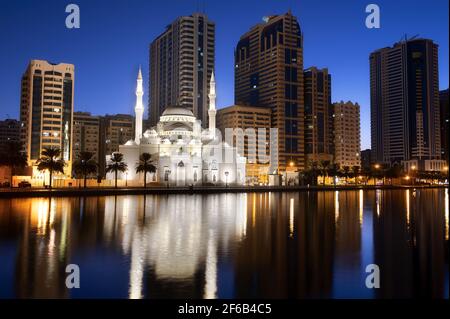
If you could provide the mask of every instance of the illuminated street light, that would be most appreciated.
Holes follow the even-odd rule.
[[[376,164],[374,165],[375,169],[379,169],[380,167],[380,165],[378,164]]]

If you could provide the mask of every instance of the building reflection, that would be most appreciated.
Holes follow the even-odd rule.
[[[103,287],[112,287],[111,297],[144,298],[337,298],[342,297],[379,298],[429,296],[444,297],[448,259],[448,190],[394,190],[389,191],[363,191],[226,194],[208,195],[163,195],[94,197],[82,198],[47,198],[0,200],[0,257],[3,242],[17,242],[12,276],[14,283],[13,296],[23,298],[63,298],[89,296],[90,291],[102,292]],[[74,262],[80,265],[82,287],[78,292],[65,288],[65,266]],[[381,269],[381,288],[374,291],[364,286],[365,266],[375,262]]]
[[[408,192],[397,190],[395,191],[383,191],[381,205],[381,212],[374,224],[375,262],[381,268],[381,287],[377,292],[377,296],[384,298],[443,297],[444,293],[445,274],[448,266],[448,258],[445,254],[447,242],[445,240],[445,207],[444,192],[437,190],[428,191],[416,190]]]

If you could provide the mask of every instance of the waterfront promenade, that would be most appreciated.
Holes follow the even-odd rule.
[[[45,189],[47,188],[6,188],[0,189],[0,198],[29,197],[58,197],[81,196],[99,196],[122,195],[164,194],[203,194],[226,193],[241,193],[264,192],[298,192],[321,191],[334,191],[357,190],[397,189],[448,188],[448,185],[348,185],[344,186],[340,185],[336,186],[331,185],[301,186],[294,186],[214,186],[188,187],[167,186],[135,187],[121,187],[117,188],[109,187],[94,187],[84,188],[72,187]]]

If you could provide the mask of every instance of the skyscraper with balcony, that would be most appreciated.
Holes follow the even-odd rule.
[[[438,56],[438,45],[427,39],[406,39],[395,44],[391,47],[383,48],[372,52],[370,56],[371,112],[371,140],[373,161],[391,164],[395,163],[402,164],[407,168],[414,166],[422,170],[442,170],[441,151],[440,120],[439,111]]]
[[[41,175],[37,170],[35,165],[37,160],[41,157],[41,153],[44,148],[57,148],[61,150],[61,157],[67,164],[64,170],[66,176],[71,176],[72,150],[72,133],[74,90],[74,65],[65,63],[55,64],[41,60],[32,60],[29,64],[25,72],[22,77],[21,88],[20,120],[21,122],[21,141],[24,145],[28,158],[29,165],[33,167],[33,176]]]
[[[235,104],[257,106],[270,107],[272,111],[272,127],[278,129],[278,171],[284,171],[288,167],[294,167],[298,169],[303,169],[305,160],[304,151],[304,129],[303,116],[304,112],[303,103],[304,98],[303,89],[303,37],[298,20],[289,12],[285,14],[265,17],[263,22],[253,27],[240,38],[235,50]]]
[[[151,126],[155,126],[166,107],[175,105],[185,107],[192,111],[197,118],[201,119],[203,127],[208,127],[208,109],[209,101],[208,96],[210,79],[214,68],[215,54],[215,24],[204,14],[196,13],[190,16],[182,16],[177,19],[160,35],[150,44],[149,118]]]
[[[334,136],[334,162],[342,168],[346,166],[350,168],[356,166],[361,167],[361,151],[360,147],[361,143],[360,124],[360,107],[358,103],[346,102],[341,101],[333,104]]]
[[[311,67],[304,71],[304,84],[305,126],[304,124],[306,165],[311,165],[313,162],[328,161],[333,161],[333,112],[331,100],[331,76],[326,68],[322,69]]]

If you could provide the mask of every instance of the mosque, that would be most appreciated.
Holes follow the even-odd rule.
[[[179,186],[198,185],[245,185],[246,175],[246,158],[238,154],[236,148],[229,145],[223,141],[220,131],[216,129],[216,85],[213,72],[210,80],[209,105],[209,125],[207,129],[202,129],[201,123],[189,109],[179,106],[171,106],[166,108],[156,126],[142,133],[144,107],[143,102],[143,81],[141,69],[139,69],[137,81],[135,115],[135,139],[119,146],[119,153],[123,153],[124,161],[129,168],[126,172],[118,174],[118,179],[143,183],[143,173],[136,173],[136,168],[141,154],[149,153],[156,168],[156,173],[148,173],[147,182]],[[106,177],[110,180],[114,179],[114,174],[108,173]],[[109,162],[111,155],[105,158]]]

